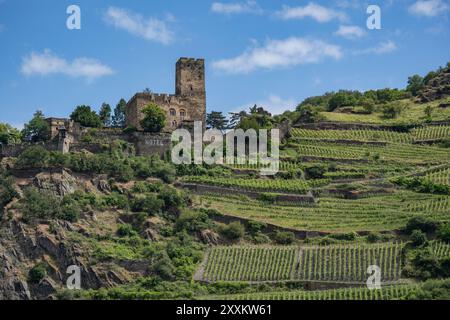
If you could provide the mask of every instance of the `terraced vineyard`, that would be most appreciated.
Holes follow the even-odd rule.
[[[368,129],[358,130],[314,130],[294,128],[291,132],[292,136],[296,138],[311,140],[346,140],[368,142],[374,141],[381,142],[386,142],[410,144],[417,141],[423,141],[438,140],[450,137],[450,126],[440,125],[442,126],[430,126],[420,127],[413,129],[408,133],[384,130],[372,130]]]
[[[260,191],[293,193],[300,194],[304,194],[312,188],[318,186],[328,183],[328,180],[315,180],[309,181],[298,179],[292,180],[270,179],[248,179],[240,178],[218,177],[196,176],[190,176],[183,179],[184,182],[213,185],[223,187],[242,189]]]
[[[311,141],[303,141],[300,143],[290,145],[296,148],[296,153],[301,157],[310,157],[341,160],[369,160],[377,155],[381,161],[397,162],[415,164],[421,164],[425,163],[434,164],[447,163],[450,158],[450,151],[442,148],[435,147],[392,143],[385,146],[365,145],[348,145],[344,143],[334,143]],[[433,153],[433,157],[429,156]]]
[[[257,293],[237,294],[228,295],[210,296],[199,299],[202,300],[400,300],[415,292],[418,286],[414,284],[407,285],[402,285],[388,286],[384,287],[380,290],[370,290],[366,288],[348,288],[314,291],[289,291]]]
[[[336,282],[349,283],[365,283],[367,276],[366,272],[369,265],[376,265],[381,268],[382,282],[394,282],[400,279],[401,267],[401,251],[402,245],[398,243],[386,243],[373,245],[339,245],[306,247],[286,247],[282,246],[264,247],[241,246],[223,247],[213,247],[209,253],[203,275],[203,281],[283,281],[287,280]]]
[[[309,231],[341,232],[356,231],[374,231],[393,230],[403,227],[410,218],[417,216],[428,217],[443,222],[450,221],[450,198],[446,196],[419,194],[405,191],[387,195],[367,197],[362,199],[350,200],[334,198],[319,198],[317,205],[301,206],[292,206],[270,205],[254,200],[237,197],[211,196],[203,196],[203,204],[208,208],[216,209],[225,214],[272,224],[283,227]]]
[[[438,184],[450,185],[450,168],[445,168],[447,169],[443,169],[427,173],[425,177],[426,179]]]

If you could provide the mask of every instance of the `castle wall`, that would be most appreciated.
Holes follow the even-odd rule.
[[[126,125],[134,127],[141,131],[143,129],[140,123],[144,117],[142,111],[144,107],[150,103],[155,103],[166,111],[167,116],[166,125],[163,131],[168,132],[172,131],[177,128],[185,122],[200,121],[205,122],[206,118],[205,72],[203,59],[197,59],[180,58],[176,65],[176,69],[175,94],[166,94],[138,93],[130,99],[127,105],[126,112]]]

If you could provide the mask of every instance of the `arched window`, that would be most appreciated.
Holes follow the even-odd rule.
[[[170,116],[176,116],[176,110],[172,108],[172,109],[169,110]]]
[[[186,111],[183,109],[181,109],[180,112],[180,116],[181,120],[184,120],[186,116]]]

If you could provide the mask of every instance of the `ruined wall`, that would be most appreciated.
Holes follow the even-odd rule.
[[[158,154],[161,156],[170,150],[171,142],[171,136],[168,134],[155,134],[140,132],[135,132],[133,135],[133,140],[136,150],[136,155]]]

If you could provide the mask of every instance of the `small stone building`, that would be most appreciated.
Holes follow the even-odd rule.
[[[202,121],[204,125],[206,118],[206,102],[205,79],[205,64],[204,59],[180,58],[176,64],[176,73],[175,94],[156,94],[149,92],[143,92],[135,94],[127,104],[126,111],[126,125],[142,131],[142,127],[140,123],[144,116],[142,112],[143,108],[151,102],[155,103],[166,111],[167,115],[167,122],[164,131],[169,132],[181,126],[188,126],[195,121]]]

